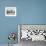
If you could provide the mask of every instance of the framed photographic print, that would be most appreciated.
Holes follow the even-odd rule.
[[[44,24],[19,24],[18,27],[18,42],[22,42],[20,41],[25,40],[38,41],[46,41],[46,25]]]
[[[5,7],[5,16],[16,16],[16,7]]]

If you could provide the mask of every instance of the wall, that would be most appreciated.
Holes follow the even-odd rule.
[[[4,44],[9,42],[8,41],[7,37],[10,31],[11,32],[16,32],[17,34],[17,24],[46,24],[46,0],[0,0],[0,44]],[[7,6],[16,6],[17,12],[17,16],[15,17],[6,17],[5,14],[5,7]],[[17,39],[16,42],[17,44]]]

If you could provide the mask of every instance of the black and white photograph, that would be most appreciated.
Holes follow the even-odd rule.
[[[5,16],[16,16],[16,7],[5,7]]]

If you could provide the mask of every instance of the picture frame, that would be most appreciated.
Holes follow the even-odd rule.
[[[31,41],[46,41],[46,24],[18,24],[18,42],[21,42],[22,40],[31,40]],[[25,35],[24,32],[21,31],[27,31],[28,30],[28,32]],[[29,36],[26,38],[25,37],[22,37],[26,35],[26,36]],[[35,32],[35,31],[37,31]],[[31,34],[32,33],[32,34]],[[24,34],[24,35],[23,34]],[[28,35],[27,35],[28,34]]]
[[[16,16],[16,7],[5,7],[5,16]]]

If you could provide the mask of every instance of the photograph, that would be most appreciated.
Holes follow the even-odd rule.
[[[5,7],[5,16],[16,16],[16,7]]]
[[[18,41],[20,44],[20,46],[23,46],[28,44],[28,46],[31,46],[31,43],[35,42],[39,43],[37,42],[45,42],[46,40],[46,25],[41,25],[43,24],[39,25],[41,24],[19,24],[18,27]]]

